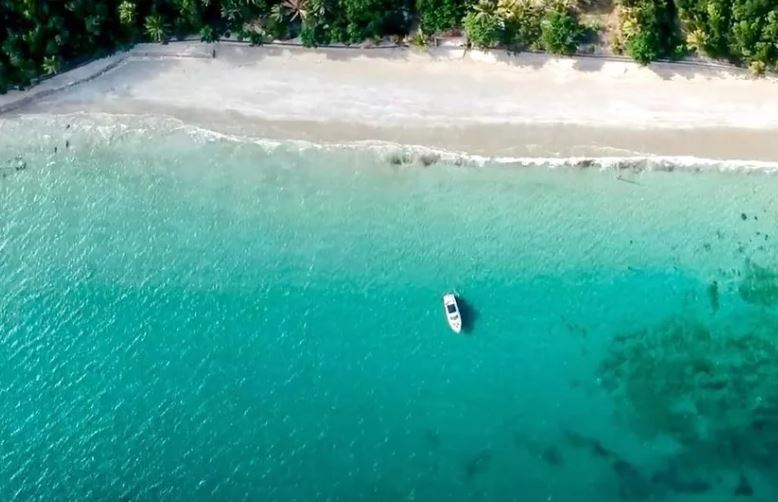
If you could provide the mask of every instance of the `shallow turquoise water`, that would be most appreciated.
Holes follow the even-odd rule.
[[[277,147],[202,137],[182,129],[153,131],[93,126],[79,118],[81,128],[6,122],[0,147],[0,500],[43,500],[731,500],[736,491],[763,501],[778,498],[778,308],[778,176],[769,174],[627,171],[446,163],[392,165],[391,155],[374,150]],[[446,327],[439,297],[454,288],[469,304],[470,333],[456,337]]]

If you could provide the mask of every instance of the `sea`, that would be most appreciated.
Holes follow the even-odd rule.
[[[222,135],[166,118],[40,115],[0,120],[0,501],[544,501],[778,501],[778,174],[763,164],[692,159],[489,159],[416,147],[374,143],[327,145]],[[446,291],[458,294],[466,327],[458,336],[447,327],[441,299]]]

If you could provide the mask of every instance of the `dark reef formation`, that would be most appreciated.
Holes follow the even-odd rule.
[[[759,265],[749,260],[746,264],[742,278],[738,290],[740,297],[745,301],[751,304],[770,307],[774,306],[778,306],[778,271],[765,267]]]
[[[778,320],[765,314],[746,325],[742,320],[738,323],[707,325],[693,319],[678,317],[648,328],[620,334],[613,338],[608,354],[599,367],[600,382],[613,396],[640,433],[650,436],[664,435],[673,438],[695,462],[718,463],[728,467],[743,464],[768,465],[778,461],[773,453],[778,447]]]

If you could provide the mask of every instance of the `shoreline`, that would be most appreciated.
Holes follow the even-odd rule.
[[[778,173],[778,161],[737,159],[719,159],[685,154],[673,155],[644,154],[613,151],[602,151],[595,155],[578,152],[574,155],[503,155],[483,154],[425,144],[374,139],[339,142],[328,142],[317,139],[293,139],[277,131],[259,135],[245,135],[246,131],[225,132],[168,116],[119,114],[99,112],[76,112],[64,114],[28,114],[6,119],[0,117],[0,133],[16,140],[8,142],[0,141],[0,148],[13,152],[12,144],[20,148],[30,147],[47,155],[68,143],[76,148],[99,149],[120,147],[127,141],[140,146],[148,138],[176,137],[199,143],[223,142],[257,147],[269,154],[278,149],[293,154],[317,151],[327,154],[366,155],[398,168],[424,168],[440,164],[473,168],[531,168],[538,167],[569,170],[596,170],[615,173],[621,181],[632,182],[634,176],[644,172],[680,172],[695,173],[709,171],[733,174],[766,173]],[[13,163],[7,162],[0,170],[13,168]],[[25,136],[25,131],[36,131],[33,135]]]
[[[103,113],[170,117],[223,134],[335,144],[374,141],[427,147],[488,157],[542,158],[654,156],[768,162],[778,162],[778,147],[773,140],[778,131],[778,79],[753,80],[738,69],[657,62],[645,68],[630,62],[577,58],[556,58],[535,54],[510,55],[497,51],[487,53],[453,48],[431,49],[423,52],[413,49],[307,49],[290,47],[185,42],[168,45],[141,44],[135,48],[57,76],[32,89],[0,98],[0,118],[37,114]],[[11,99],[25,100],[17,110],[1,113]],[[98,75],[89,75],[88,65],[98,69]]]

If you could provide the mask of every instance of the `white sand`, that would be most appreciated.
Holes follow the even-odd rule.
[[[231,132],[330,141],[378,139],[440,146],[479,153],[523,155],[571,155],[648,153],[770,160],[778,160],[778,147],[770,139],[778,136],[778,80],[752,78],[740,70],[667,64],[642,67],[630,62],[595,59],[560,59],[537,55],[511,56],[501,52],[487,54],[444,48],[429,52],[406,49],[307,49],[219,44],[215,46],[187,43],[164,46],[138,45],[120,66],[97,78],[46,97],[21,112],[67,112],[79,110],[168,115]],[[206,57],[214,47],[217,58]]]

